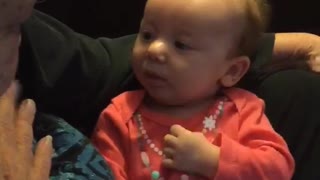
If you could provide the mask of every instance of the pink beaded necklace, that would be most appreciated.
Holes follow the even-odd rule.
[[[141,114],[137,113],[136,112],[134,120],[135,119],[136,120],[138,127],[139,133],[138,140],[140,152],[140,157],[143,164],[149,170],[151,174],[150,175],[151,180],[166,180],[161,175],[159,171],[155,170],[154,171],[151,167],[150,159],[145,149],[147,146],[152,149],[155,153],[162,157],[164,156],[164,155],[161,149],[155,145],[155,144],[150,138],[148,134],[146,129],[144,128],[143,121]],[[216,127],[216,120],[222,116],[224,107],[224,100],[219,100],[218,103],[217,109],[215,110],[214,115],[210,115],[205,117],[203,121],[203,127],[202,131],[205,135],[209,133],[213,134],[212,133],[213,131]],[[188,180],[189,176],[185,174],[181,175],[180,180]]]

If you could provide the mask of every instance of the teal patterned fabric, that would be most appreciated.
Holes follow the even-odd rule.
[[[113,177],[108,165],[105,162],[102,157],[95,149],[90,142],[90,140],[77,130],[67,123],[62,119],[57,117],[45,114],[38,113],[35,120],[34,128],[35,142],[41,138],[47,135],[51,135],[53,138],[53,146],[55,150],[52,159],[52,166],[50,178],[52,180],[113,180]]]

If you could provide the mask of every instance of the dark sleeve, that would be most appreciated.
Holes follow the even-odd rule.
[[[259,86],[265,78],[269,75],[271,71],[266,71],[264,67],[269,63],[271,62],[275,40],[275,34],[273,33],[266,33],[261,39],[257,47],[257,49],[253,56],[251,58],[251,66],[249,70],[239,84],[239,86],[253,92],[256,92]]]
[[[135,37],[134,35],[115,39],[99,38],[101,39],[92,39],[86,36],[76,33],[66,26],[53,18],[39,12],[35,12],[32,16],[22,27],[22,43],[20,53],[20,59],[17,77],[20,81],[23,87],[24,96],[35,100],[39,111],[56,115],[65,119],[71,124],[88,135],[94,126],[100,112],[109,102],[111,98],[123,91],[136,85],[132,75],[129,62],[130,53]]]
[[[262,67],[264,65],[271,61],[272,57],[275,40],[275,34],[273,33],[267,33],[263,35],[257,47],[257,49],[255,53],[251,58],[252,60],[251,69],[258,69]]]

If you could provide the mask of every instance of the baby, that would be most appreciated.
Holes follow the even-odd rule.
[[[238,179],[255,180],[259,179],[272,180],[289,180],[293,174],[294,166],[294,161],[285,142],[280,135],[274,131],[264,113],[264,105],[263,101],[250,92],[234,87],[247,71],[250,65],[249,57],[253,52],[260,37],[266,27],[266,4],[261,0],[148,0],[146,6],[139,33],[133,49],[132,65],[136,76],[145,90],[132,91],[124,93],[115,98],[109,106],[102,112],[92,139],[97,148],[111,166],[116,180],[130,179],[137,180],[150,179],[154,180],[161,179],[183,180],[194,179],[208,179],[225,180]]]

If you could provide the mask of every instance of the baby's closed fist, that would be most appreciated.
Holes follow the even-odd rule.
[[[173,125],[170,130],[170,134],[167,134],[164,138],[164,144],[165,146],[163,150],[165,157],[163,160],[163,166],[169,168],[181,171],[190,174],[196,174],[204,176],[207,176],[207,172],[203,172],[203,165],[207,164],[207,159],[210,158],[214,160],[212,164],[216,166],[216,164],[218,157],[213,157],[219,155],[215,152],[211,151],[218,147],[216,147],[210,143],[202,133],[198,132],[192,132],[186,129],[179,125]],[[211,173],[214,168],[209,167]]]

